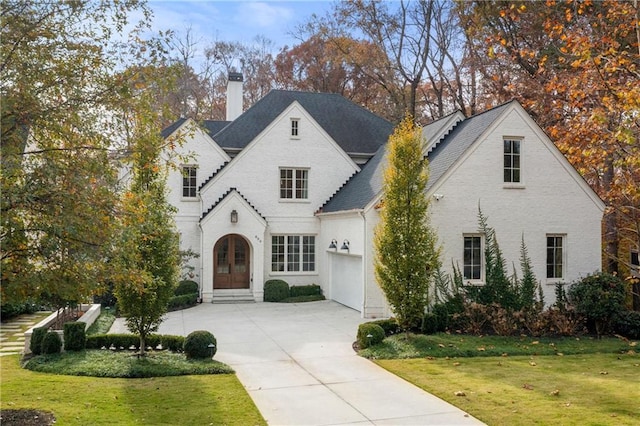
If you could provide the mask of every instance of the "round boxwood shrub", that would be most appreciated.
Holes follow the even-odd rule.
[[[357,342],[360,348],[364,349],[382,342],[385,337],[385,333],[383,328],[379,325],[374,323],[364,323],[359,326],[357,334]]]
[[[290,292],[288,283],[282,280],[276,279],[266,281],[264,287],[264,302],[278,302],[282,301],[290,296],[289,292]]]
[[[33,329],[30,341],[30,348],[31,352],[35,355],[41,355],[42,343],[43,339],[49,329],[46,327],[38,327]]]
[[[572,284],[568,292],[569,300],[575,307],[577,312],[586,316],[588,321],[593,321],[598,335],[604,334],[610,331],[613,320],[618,314],[624,310],[625,294],[625,290],[623,282],[616,276],[605,272],[600,273],[588,276],[576,283]]]
[[[57,332],[52,331],[47,332],[42,340],[41,351],[42,354],[55,354],[61,352],[62,345],[62,341],[60,337]]]
[[[174,291],[175,296],[179,296],[191,294],[195,293],[199,293],[198,283],[190,280],[182,280]]]
[[[183,348],[185,354],[188,359],[199,359],[212,358],[217,351],[217,342],[213,334],[204,330],[197,330],[192,332],[185,338]],[[214,344],[213,348],[209,348],[209,344]]]
[[[86,331],[85,333],[86,324],[83,322],[68,322],[63,325],[64,341],[64,347],[65,351],[81,351],[85,349],[86,343]]]

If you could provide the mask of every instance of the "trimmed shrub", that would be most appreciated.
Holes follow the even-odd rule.
[[[42,342],[44,337],[48,331],[48,327],[38,327],[33,329],[30,342],[30,348],[31,352],[35,355],[41,355]]]
[[[369,322],[372,324],[376,324],[380,326],[384,331],[385,337],[396,334],[398,333],[400,329],[398,324],[394,317],[387,319],[382,319]]]
[[[100,349],[103,347],[108,348],[112,346],[118,349],[122,348],[127,349],[132,346],[139,346],[140,340],[138,336],[133,334],[99,334],[95,335],[87,336],[86,345],[86,349]],[[147,344],[152,345],[153,335],[147,337]]]
[[[264,302],[280,302],[289,297],[289,287],[288,283],[282,280],[275,279],[266,281],[264,287]]]
[[[44,336],[42,340],[41,347],[41,353],[45,355],[49,354],[53,354],[60,353],[62,348],[62,341],[60,337],[57,332],[53,331],[48,331]]]
[[[199,288],[198,283],[190,280],[185,280],[180,282],[174,292],[175,296],[189,295],[194,293],[199,294]]]
[[[624,305],[626,293],[623,282],[618,277],[608,273],[603,272],[586,277],[580,281],[572,285],[568,292],[569,300],[576,308],[577,313],[584,315],[588,321],[595,323],[595,331],[599,336],[610,331],[613,320],[618,314],[624,310]]]
[[[85,330],[86,324],[83,322],[68,322],[63,325],[64,343],[64,347],[65,351],[81,351],[85,349],[86,341],[86,334]]]
[[[197,305],[198,293],[192,293],[190,294],[185,294],[177,296],[174,296],[169,299],[168,307],[168,311],[173,311],[182,309]]]
[[[364,323],[359,325],[357,335],[357,342],[361,350],[382,342],[385,336],[385,332],[383,328],[379,325],[374,323],[368,322],[370,323]]]
[[[217,342],[213,334],[204,330],[197,330],[192,332],[185,338],[183,348],[185,354],[188,359],[201,359],[212,358],[217,351]],[[209,349],[209,344],[213,343],[214,347]]]
[[[99,334],[87,336],[86,349],[97,349],[114,347],[119,351],[121,347],[126,350],[133,346],[138,350],[139,342],[139,337],[133,334]],[[150,334],[146,339],[147,346],[155,349],[160,343],[164,349],[167,349],[173,352],[178,352],[182,351],[184,339],[183,336],[166,335]]]
[[[627,310],[618,313],[614,321],[614,327],[615,332],[625,337],[632,339],[640,339],[640,311],[635,311]]]
[[[184,340],[185,340],[184,336],[172,335],[160,335],[160,343],[164,349],[167,349],[173,352],[182,352],[184,344]]]
[[[289,297],[308,296],[322,296],[322,290],[320,286],[316,284],[312,284],[310,285],[298,286],[294,286],[290,287],[289,292]]]

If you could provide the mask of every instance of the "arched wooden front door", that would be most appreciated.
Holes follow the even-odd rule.
[[[250,264],[249,247],[245,239],[239,235],[235,234],[231,234],[223,237],[217,242],[214,248],[214,289],[248,289],[250,286]]]

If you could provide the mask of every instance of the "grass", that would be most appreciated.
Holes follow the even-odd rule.
[[[616,338],[607,338],[597,339],[589,336],[577,338],[573,337],[546,338],[460,335],[442,333],[431,335],[417,335],[409,334],[409,338],[403,333],[386,338],[382,343],[360,351],[361,356],[374,359],[387,359],[433,357],[465,357],[510,356],[565,355],[596,353],[621,353],[633,348],[635,342],[629,342]]]
[[[545,425],[550,424],[573,425],[640,425],[640,402],[638,398],[640,386],[640,355],[631,352],[626,354],[596,354],[561,356],[537,356],[410,359],[379,360],[375,361],[384,368],[458,407],[490,425]]]
[[[387,338],[380,344],[361,351],[361,355],[374,359],[380,366],[458,407],[490,425],[601,425],[610,424],[625,425],[640,424],[640,401],[637,396],[640,385],[640,356],[636,352],[636,343],[614,338],[545,338],[453,335],[443,333],[434,335],[397,335]]]
[[[135,424],[174,425],[178,424],[219,425],[266,425],[264,420],[235,375],[229,374],[148,378],[142,379],[120,379],[70,376],[41,373],[22,369],[19,364],[19,356],[0,357],[0,370],[2,381],[0,409],[29,408],[54,412],[58,424],[90,424],[94,425]]]
[[[133,378],[190,375],[217,374],[230,374],[234,371],[225,364],[210,359],[200,360],[187,360],[184,354],[174,353],[168,351],[156,352],[149,352],[146,357],[139,358],[131,351],[113,352],[106,350],[86,350],[77,352],[66,352],[59,354],[35,356],[26,362],[25,368],[34,371],[66,375],[103,377],[122,378]]]
[[[87,335],[102,334],[107,334],[116,318],[114,312],[103,308],[100,315],[94,322],[87,330]]]

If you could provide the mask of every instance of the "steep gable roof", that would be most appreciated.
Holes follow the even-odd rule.
[[[427,185],[427,190],[433,186],[439,179],[486,130],[506,111],[515,100],[480,113],[461,122],[429,153],[427,157],[429,161],[429,181]]]
[[[202,222],[211,212],[215,210],[218,205],[225,199],[231,195],[232,193],[236,193],[258,216],[264,220],[266,220],[264,216],[256,209],[254,205],[247,200],[247,198],[234,187],[232,187],[225,193],[211,206],[202,214],[199,220]]]
[[[185,118],[179,118],[178,120],[173,123],[162,130],[161,133],[162,138],[166,139],[167,138],[177,130],[188,119]]]
[[[248,145],[256,136],[268,126],[294,101],[299,103],[346,153],[363,153],[374,154],[379,147],[385,143],[393,128],[392,124],[341,96],[336,94],[299,92],[295,91],[273,90],[250,108],[234,121],[230,123],[213,136],[214,140],[225,149],[241,149]]]
[[[430,167],[430,174],[427,189],[434,185],[438,180],[453,164],[512,103],[509,102],[464,120],[457,122],[451,131],[445,134],[440,141],[435,141],[430,144],[430,151],[427,156]],[[353,176],[320,210],[324,213],[363,209],[382,191],[384,170],[387,163],[387,145],[385,144],[366,165],[361,172]],[[425,126],[424,134],[436,134],[440,132],[444,122],[450,120],[452,116],[447,116],[442,119]]]

